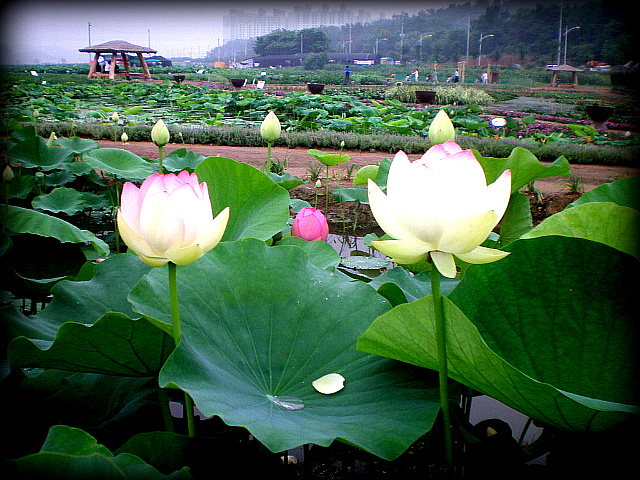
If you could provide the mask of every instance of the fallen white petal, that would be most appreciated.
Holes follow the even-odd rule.
[[[337,392],[344,388],[344,384],[345,378],[341,375],[336,373],[332,373],[324,376],[312,382],[313,387],[319,392],[323,394],[332,394]]]

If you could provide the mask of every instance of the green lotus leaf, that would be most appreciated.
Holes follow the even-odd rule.
[[[602,244],[582,239],[550,236],[513,242],[507,248],[512,254],[499,262],[469,268],[464,278],[451,294],[444,299],[447,335],[447,349],[450,377],[500,401],[533,418],[537,423],[574,431],[601,431],[619,424],[640,413],[636,364],[632,362],[638,339],[637,316],[632,307],[635,293],[627,285],[637,275],[639,264],[633,257]],[[400,305],[376,320],[358,342],[359,350],[389,357],[431,369],[437,369],[433,304],[430,296],[412,303]]]
[[[13,163],[19,163],[24,167],[41,169],[45,171],[61,168],[70,163],[74,152],[70,149],[58,147],[48,146],[47,141],[41,137],[30,136],[14,145],[9,149],[8,154],[9,160]]]
[[[390,360],[357,352],[354,343],[374,318],[388,310],[388,303],[366,284],[350,281],[314,266],[300,248],[293,246],[269,247],[253,238],[221,244],[192,264],[178,269],[178,288],[183,339],[162,369],[159,380],[161,386],[176,385],[190,394],[199,410],[207,416],[217,415],[229,425],[245,427],[271,451],[277,452],[308,443],[327,446],[339,438],[386,459],[394,459],[433,425],[439,408],[436,376],[424,369],[418,369]],[[169,323],[168,276],[165,269],[154,269],[131,291],[130,300],[137,312]],[[344,388],[335,394],[325,395],[313,389],[312,382],[329,373],[340,373],[346,380]]]
[[[58,330],[53,342],[30,340],[24,337],[19,337],[9,342],[8,355],[11,366],[15,368],[32,367],[136,377],[155,377],[175,345],[173,338],[144,319],[133,320],[122,314],[116,313],[108,313],[99,319],[92,325],[86,325],[74,322],[65,322]]]
[[[71,188],[63,187],[53,189],[50,193],[35,197],[32,201],[33,208],[49,211],[55,213],[64,213],[68,215],[72,215],[84,209],[84,200],[83,193]]]
[[[640,238],[640,212],[633,208],[622,206],[609,202],[590,202],[577,205],[566,209],[545,219],[535,228],[521,238],[533,238],[551,235],[557,235],[582,238],[602,243],[639,258],[640,254],[639,242]]]
[[[101,148],[83,153],[83,161],[92,167],[97,169],[127,180],[143,180],[155,172],[152,164],[147,162],[137,155],[127,150],[116,148]]]
[[[520,147],[516,147],[512,151],[508,158],[502,158],[482,157],[477,151],[473,151],[475,156],[481,164],[485,172],[488,184],[493,183],[505,170],[510,169],[512,177],[511,190],[512,194],[531,182],[541,178],[560,176],[570,176],[570,163],[562,156],[557,159],[549,165],[544,165],[527,149]]]
[[[229,241],[249,237],[265,241],[284,229],[289,219],[289,195],[287,191],[273,182],[262,172],[252,166],[223,157],[207,157],[195,170],[200,182],[207,183],[213,210],[215,216],[227,206],[230,210],[230,217],[222,241]]]
[[[70,480],[92,478],[101,479],[132,478],[184,480],[192,479],[185,468],[166,475],[157,470],[134,455],[124,453],[114,456],[103,444],[98,444],[95,438],[87,433],[77,428],[61,425],[57,425],[50,428],[43,447],[39,452],[6,462],[4,472],[11,478],[19,479],[36,478],[64,478]]]
[[[53,237],[63,242],[78,243],[89,242],[100,255],[108,255],[109,249],[108,245],[89,231],[80,229],[70,223],[52,216],[33,210],[15,206],[9,206],[6,219],[6,227],[10,230],[16,233],[31,233],[37,235],[48,237]]]
[[[601,185],[592,190],[586,192],[578,199],[568,206],[571,207],[591,202],[612,202],[622,206],[633,208],[640,210],[640,177],[636,176],[624,177],[613,182]]]

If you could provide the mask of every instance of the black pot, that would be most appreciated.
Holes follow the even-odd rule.
[[[313,94],[320,94],[324,91],[325,84],[313,83],[308,83],[307,86],[309,92]]]
[[[594,104],[586,107],[586,111],[589,117],[593,122],[600,123],[607,121],[613,113],[613,107],[598,105]]]
[[[436,91],[420,91],[416,90],[415,93],[416,98],[418,103],[420,103],[431,104],[434,100],[436,95]]]
[[[246,79],[242,78],[231,78],[230,81],[235,88],[242,88],[246,83]]]
[[[173,78],[174,81],[178,83],[182,83],[185,79],[185,75],[174,75]]]

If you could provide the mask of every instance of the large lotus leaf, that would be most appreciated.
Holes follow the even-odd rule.
[[[389,300],[393,306],[403,303],[411,302],[431,294],[431,289],[430,272],[422,272],[415,275],[401,267],[396,267],[372,279],[373,280],[368,284],[377,289],[379,293]],[[441,278],[441,290],[443,295],[448,295],[460,281],[456,279]]]
[[[173,338],[144,319],[133,320],[125,315],[117,313],[108,313],[99,319],[92,325],[86,325],[74,322],[65,322],[58,330],[53,342],[28,339],[24,337],[18,337],[10,342],[8,350],[10,365],[16,368],[32,367],[136,377],[155,377],[175,345]]]
[[[114,456],[105,446],[98,444],[95,438],[80,429],[61,425],[56,425],[50,429],[44,444],[40,452],[5,462],[5,472],[11,479],[52,478],[64,478],[69,480],[93,478],[100,479],[142,478],[151,480],[156,479],[186,480],[192,478],[185,468],[167,475],[163,474],[134,455],[124,453]]]
[[[636,176],[630,176],[619,179],[613,182],[604,184],[599,186],[594,189],[584,193],[579,199],[569,205],[571,207],[590,202],[612,202],[622,206],[638,209],[640,209],[640,177]]]
[[[464,278],[452,293],[444,299],[446,320],[449,373],[452,378],[500,401],[544,424],[575,431],[601,431],[628,420],[630,414],[640,413],[638,394],[637,369],[633,361],[638,339],[636,316],[631,303],[635,294],[629,287],[630,275],[637,276],[638,262],[634,258],[602,244],[581,239],[554,236],[513,242],[507,249],[512,253],[500,262],[469,268]],[[376,320],[358,343],[358,349],[433,369],[437,369],[434,317],[431,296],[410,304],[400,305]]]
[[[235,242],[222,243],[197,261],[178,270],[178,288],[183,339],[162,369],[159,380],[161,386],[175,384],[190,394],[201,412],[208,416],[217,415],[229,425],[245,427],[271,451],[276,452],[311,443],[327,446],[338,438],[387,459],[394,459],[432,426],[439,408],[435,376],[423,369],[417,369],[391,360],[356,352],[355,341],[376,317],[389,309],[387,302],[366,284],[351,282],[314,266],[300,248],[293,246],[269,247],[253,238]],[[154,269],[131,291],[130,300],[138,312],[169,323],[168,278],[164,269]],[[329,396],[313,389],[312,382],[329,373],[340,373],[346,380],[344,389]]]
[[[570,176],[570,164],[565,158],[561,156],[549,165],[543,165],[539,161],[530,151],[521,147],[515,147],[507,158],[501,158],[483,157],[475,150],[474,154],[484,169],[488,184],[493,183],[506,169],[510,169],[512,177],[511,190],[512,194],[531,182],[541,178],[560,176]]]
[[[35,197],[32,201],[32,206],[37,209],[58,213],[62,212],[68,215],[72,215],[84,209],[84,198],[82,193],[72,188],[62,187],[53,189],[50,193]]]
[[[640,222],[640,212],[633,208],[622,206],[609,202],[589,202],[569,208],[547,218],[522,238],[532,238],[550,235],[556,235],[583,238],[602,243],[639,258]]]
[[[250,237],[265,241],[283,230],[289,218],[289,195],[287,191],[273,182],[264,173],[249,165],[222,157],[207,157],[195,170],[200,182],[207,183],[213,210],[215,216],[226,207],[230,207],[230,216],[222,241],[228,241]]]
[[[10,230],[16,233],[31,233],[37,235],[56,238],[62,242],[79,243],[89,242],[100,255],[108,255],[109,251],[108,245],[89,231],[80,229],[72,224],[52,216],[33,210],[15,206],[9,206],[6,219],[6,227]]]
[[[154,166],[137,155],[127,150],[116,148],[100,148],[83,153],[83,161],[92,167],[97,169],[127,180],[143,180],[154,173]]]
[[[71,321],[85,324],[92,324],[107,312],[117,312],[122,313],[132,318],[136,318],[135,314],[127,300],[127,296],[132,288],[151,268],[139,260],[138,256],[127,254],[118,254],[110,257],[96,266],[93,278],[85,281],[71,281],[67,280],[57,283],[52,289],[53,299],[49,305],[34,317],[37,325],[59,326],[67,321]]]
[[[172,153],[163,158],[163,167],[170,172],[178,172],[185,170],[193,172],[198,165],[206,158],[204,155],[191,151],[187,151],[186,148],[182,148],[172,152]]]
[[[85,152],[93,150],[100,148],[100,144],[94,140],[75,137],[65,138],[67,137],[60,137],[55,140],[55,144],[62,147],[72,151],[75,155],[81,155]]]
[[[24,140],[17,143],[10,148],[8,152],[9,160],[13,163],[19,163],[24,167],[41,169],[45,171],[62,168],[71,161],[74,152],[69,149],[60,147],[48,146],[47,141],[41,137],[29,137]]]

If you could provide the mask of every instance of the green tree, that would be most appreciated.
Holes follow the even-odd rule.
[[[303,66],[305,70],[315,70],[322,69],[329,61],[328,54],[324,53],[309,53],[303,62]]]
[[[257,38],[255,43],[254,50],[258,55],[289,55],[297,53],[319,53],[329,51],[330,40],[328,36],[322,29],[316,28],[298,31],[278,30]]]

